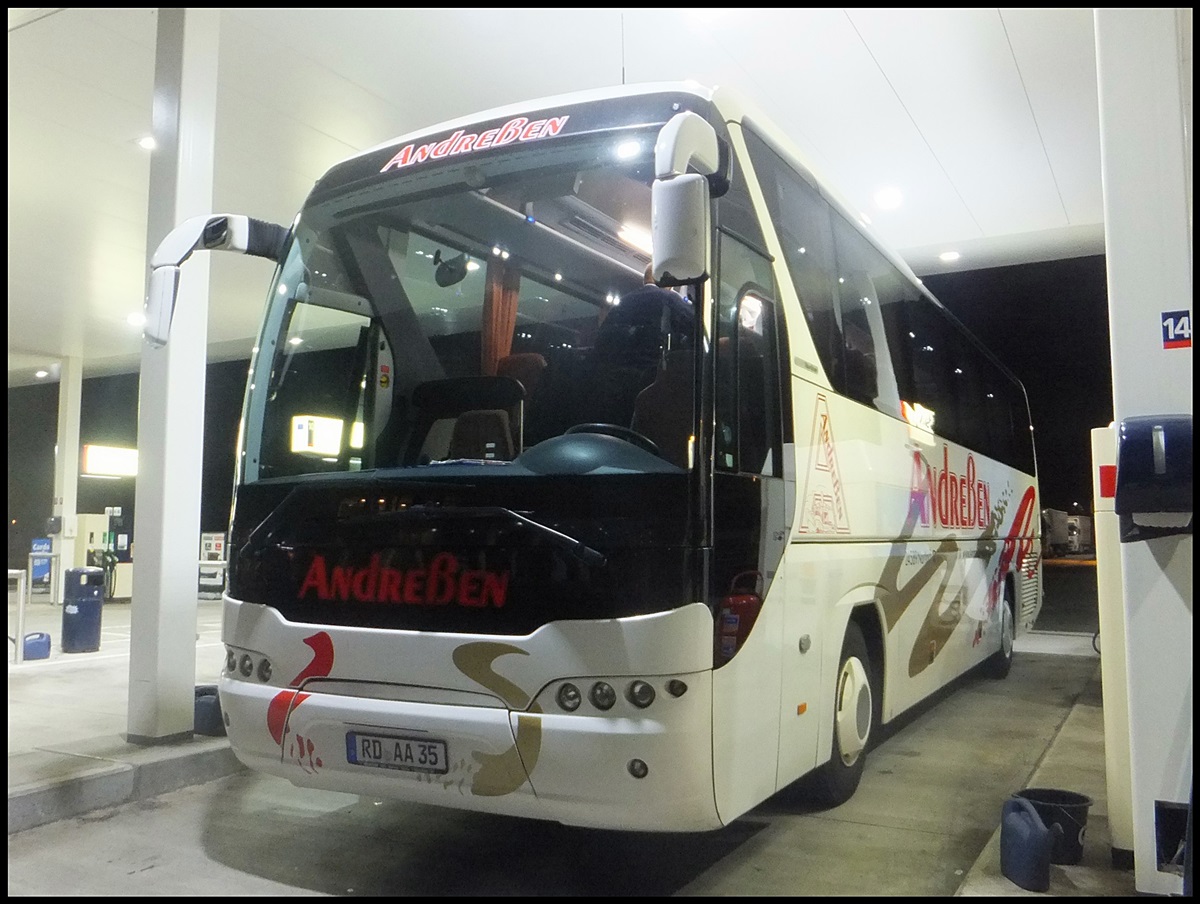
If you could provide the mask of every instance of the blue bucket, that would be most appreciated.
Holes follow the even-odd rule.
[[[1066,865],[1078,864],[1082,858],[1084,840],[1089,809],[1094,801],[1086,795],[1065,790],[1042,788],[1031,788],[1017,792],[1017,797],[1027,800],[1031,803],[1046,826],[1052,830],[1058,825],[1061,833],[1055,840],[1051,852],[1051,863]]]

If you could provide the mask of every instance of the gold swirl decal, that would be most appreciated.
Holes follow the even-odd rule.
[[[500,656],[511,653],[528,656],[527,651],[508,644],[493,642],[473,642],[456,648],[452,655],[453,663],[464,675],[500,697],[510,709],[519,710],[530,708],[533,714],[517,715],[516,732],[513,746],[498,755],[475,750],[471,754],[481,768],[472,778],[471,793],[481,796],[501,796],[518,790],[532,773],[538,760],[542,738],[540,709],[520,687],[494,671],[493,664]]]
[[[902,584],[899,574],[910,553],[910,543],[922,518],[929,491],[928,470],[920,453],[914,453],[913,490],[906,518],[877,582],[856,586],[854,591],[869,590],[883,613],[886,631],[890,632],[922,591],[941,578],[917,635],[909,657],[908,674],[912,678],[927,668],[944,648],[953,632],[965,616],[967,600],[976,589],[977,578],[970,582],[960,580],[957,587],[951,587],[955,567],[963,553],[958,540],[952,537],[942,539],[927,559]],[[1005,489],[986,514],[981,511],[977,518],[986,522],[977,547],[978,555],[989,563],[996,550],[1001,529],[1012,494],[1011,486]],[[993,571],[991,582],[1002,583],[1009,561],[1004,558]],[[1032,505],[1032,487],[1026,494],[1023,506]],[[1015,522],[1011,532],[1016,536],[1021,526]],[[982,626],[977,627],[975,643]],[[989,614],[994,606],[992,601],[988,607]]]

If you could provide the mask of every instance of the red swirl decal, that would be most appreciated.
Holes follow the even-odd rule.
[[[303,640],[313,651],[313,657],[309,664],[289,682],[290,687],[296,687],[310,678],[326,677],[331,673],[334,660],[334,651],[331,636],[327,632],[321,631]],[[291,690],[285,690],[279,692],[270,702],[267,713],[267,727],[271,736],[278,745],[282,743],[286,723],[289,713],[310,695]]]

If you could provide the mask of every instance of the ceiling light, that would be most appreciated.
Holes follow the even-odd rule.
[[[134,312],[130,314],[126,318],[130,326],[140,328],[144,326],[146,322],[146,318],[143,312]]]
[[[631,224],[626,223],[621,226],[618,232],[618,238],[635,248],[649,255],[653,253],[650,233],[644,228]]]
[[[43,379],[48,376],[49,376],[49,372],[45,370],[38,370],[35,374],[36,379]]]
[[[138,145],[145,150],[152,151],[157,148],[157,143],[154,137],[148,135],[137,140]]]
[[[898,208],[903,203],[903,196],[899,189],[893,187],[889,187],[880,190],[875,194],[874,198],[876,206],[882,210],[889,210]]]
[[[942,262],[949,263],[958,260],[960,256],[959,252],[953,251],[947,251],[940,254],[939,258]]]

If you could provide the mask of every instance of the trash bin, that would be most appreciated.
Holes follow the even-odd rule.
[[[93,566],[67,569],[64,587],[62,630],[62,652],[67,653],[94,652],[100,648],[101,618],[105,583],[103,568]]]
[[[1041,788],[1031,788],[1017,792],[1016,796],[1028,800],[1034,807],[1046,827],[1052,830],[1056,823],[1061,829],[1061,835],[1056,832],[1049,861],[1054,864],[1069,865],[1078,864],[1082,857],[1088,812],[1093,802],[1087,795],[1065,790]]]

